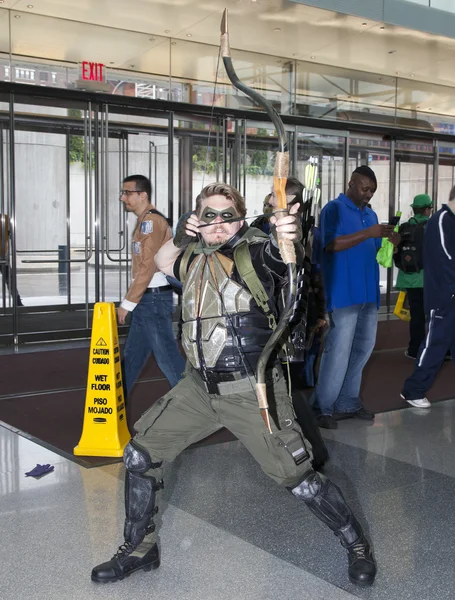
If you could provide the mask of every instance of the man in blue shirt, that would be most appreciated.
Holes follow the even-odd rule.
[[[359,396],[362,371],[374,348],[377,325],[377,312],[380,304],[379,271],[376,255],[381,245],[381,238],[387,237],[393,240],[393,226],[378,224],[377,215],[368,205],[377,188],[376,176],[368,166],[360,166],[352,174],[347,192],[327,204],[321,212],[320,225],[322,237],[322,270],[330,328],[325,338],[318,380],[311,402],[317,415],[319,427],[337,429],[337,420],[353,417],[372,420],[375,416],[363,408]]]
[[[414,407],[423,408],[429,408],[431,405],[426,396],[436,377],[446,356],[447,351],[451,351],[451,358],[455,363],[455,186],[450,193],[448,204],[444,206],[430,218],[425,229],[423,256],[423,261],[425,266],[424,289],[424,306],[428,324],[428,333],[420,348],[418,359],[413,374],[405,382],[401,397]]]

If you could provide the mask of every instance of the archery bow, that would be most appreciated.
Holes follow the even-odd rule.
[[[285,188],[289,172],[289,153],[287,147],[286,134],[283,123],[277,111],[263,96],[240,81],[233,66],[230,52],[228,26],[228,10],[225,8],[221,24],[221,53],[227,74],[232,84],[258,104],[263,107],[275,126],[279,142],[279,150],[276,155],[273,186],[277,199],[277,211],[283,216],[288,214]],[[289,240],[278,234],[278,245],[283,262],[287,265],[288,283],[286,302],[276,328],[273,332],[263,349],[257,364],[256,393],[261,414],[268,431],[272,434],[266,388],[266,369],[271,353],[283,334],[293,310],[296,293],[296,255],[293,241]]]

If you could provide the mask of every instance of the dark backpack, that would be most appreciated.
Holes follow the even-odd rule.
[[[418,223],[411,219],[409,222],[405,223],[400,227],[399,232],[401,239],[393,258],[395,266],[405,273],[419,273],[423,268],[423,244],[426,221]]]

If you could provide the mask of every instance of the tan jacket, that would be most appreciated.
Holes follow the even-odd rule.
[[[140,216],[133,234],[132,243],[132,273],[133,281],[125,297],[125,300],[135,305],[139,302],[150,283],[153,277],[158,270],[155,264],[155,255],[158,251],[166,242],[172,238],[172,232],[165,218],[158,214],[150,213],[153,208],[150,203]],[[133,308],[130,304],[129,311]]]

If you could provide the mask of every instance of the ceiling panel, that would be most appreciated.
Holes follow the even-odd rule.
[[[14,53],[78,61],[86,59],[128,68],[134,63],[136,69],[153,73],[165,73],[169,66],[167,37],[173,40],[173,69],[178,76],[194,79],[213,80],[219,35],[219,26],[224,8],[228,6],[232,48],[257,53],[253,62],[268,64],[278,57],[293,59],[390,76],[455,86],[455,72],[452,66],[455,55],[455,40],[375,22],[282,0],[105,0],[6,0],[0,7],[13,8],[11,21]],[[67,21],[48,21],[35,15],[61,18]],[[184,44],[191,41],[207,44],[214,47]],[[0,31],[5,12],[0,10]]]

